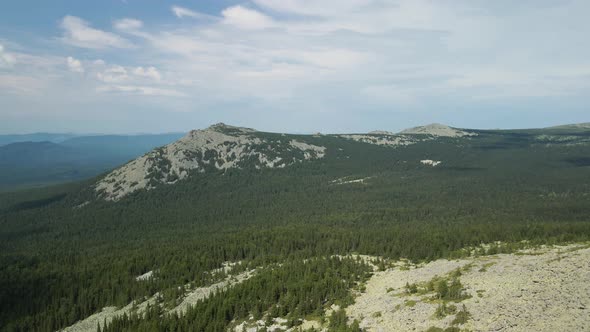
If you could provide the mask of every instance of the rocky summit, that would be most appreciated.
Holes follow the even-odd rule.
[[[278,136],[266,137],[253,129],[233,126],[219,123],[202,130],[193,130],[179,140],[170,144],[156,149],[132,161],[110,173],[96,184],[95,189],[99,196],[107,200],[115,201],[125,196],[142,189],[150,190],[164,184],[173,184],[188,177],[194,172],[218,171],[233,168],[240,168],[248,165],[257,168],[281,168],[306,160],[322,158],[325,152],[325,147],[311,144],[298,140]]]
[[[427,125],[415,127],[403,130],[399,133],[401,134],[428,135],[446,137],[455,137],[474,136],[478,135],[476,133],[451,127],[441,124],[435,123]]]

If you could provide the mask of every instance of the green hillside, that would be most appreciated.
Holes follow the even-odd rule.
[[[156,182],[151,190],[137,190],[115,201],[106,200],[93,188],[100,178],[65,186],[0,194],[0,327],[7,331],[51,331],[68,326],[110,305],[122,306],[160,291],[162,306],[174,306],[185,284],[206,285],[216,280],[207,272],[221,267],[223,262],[242,262],[236,273],[257,267],[261,272],[244,283],[198,304],[184,316],[164,315],[157,305],[145,318],[135,316],[113,321],[108,330],[218,331],[248,316],[279,310],[272,315],[289,318],[296,325],[299,318],[325,315],[325,309],[335,303],[344,306],[352,300],[346,290],[360,285],[369,271],[364,263],[352,260],[334,261],[331,255],[355,253],[418,261],[469,254],[463,248],[501,240],[505,244],[493,250],[508,251],[527,245],[590,240],[590,131],[583,128],[475,131],[473,136],[445,137],[426,135],[405,135],[414,144],[393,146],[369,144],[339,135],[290,135],[256,132],[247,134],[264,142],[283,142],[270,147],[258,142],[252,149],[295,161],[284,167],[260,167],[260,157],[241,159],[239,168],[192,170],[189,177],[171,182]],[[293,141],[326,148],[324,157],[307,159],[282,143]],[[156,277],[148,282],[137,282],[136,276],[154,270]],[[222,152],[214,151],[198,160],[218,160]],[[345,322],[331,327],[335,330],[356,329]],[[320,282],[325,292],[321,294],[311,286]],[[312,264],[301,263],[310,258],[320,258]],[[423,160],[441,162],[434,167]],[[172,169],[158,166],[162,172]]]

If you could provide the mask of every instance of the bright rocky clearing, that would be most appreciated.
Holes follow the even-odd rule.
[[[439,260],[416,266],[399,266],[380,272],[376,272],[366,285],[366,291],[357,297],[354,305],[347,308],[349,319],[357,319],[361,322],[360,326],[368,331],[427,331],[440,331],[453,325],[465,331],[590,331],[590,250],[589,246],[573,245],[565,247],[542,248],[535,250],[457,260]],[[437,279],[446,279],[449,286],[456,277],[462,286],[463,291],[457,300],[446,301],[437,299],[436,291],[428,291],[428,282],[434,279],[436,284]],[[411,286],[416,285],[416,289],[408,292],[407,284]],[[463,324],[459,323],[461,316],[466,317]],[[444,301],[447,310],[440,310]]]
[[[110,323],[114,318],[133,314],[144,315],[148,306],[161,305],[158,300],[159,295],[157,292],[154,296],[142,302],[133,302],[122,308],[113,307],[113,306],[103,308],[102,311],[96,313],[62,330],[64,332],[96,332],[98,324]],[[164,308],[164,312],[171,313],[184,314],[191,306],[195,305],[198,301],[206,299],[214,293],[236,285],[248,279],[254,275],[255,271],[248,271],[235,275],[229,275],[224,279],[212,285],[190,289],[188,284],[185,286],[186,294],[181,300],[180,304],[170,309]],[[224,269],[225,273],[231,271],[231,265]],[[136,279],[139,281],[144,281],[147,279]]]

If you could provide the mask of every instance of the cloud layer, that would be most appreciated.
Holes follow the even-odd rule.
[[[72,16],[65,16],[62,20],[60,25],[63,30],[64,34],[62,39],[65,43],[79,47],[93,49],[116,48],[127,48],[131,47],[131,43],[123,38],[115,34],[97,29],[91,27],[88,22],[78,17]],[[123,22],[122,25],[129,25],[129,22]]]
[[[360,119],[365,127],[380,123],[373,115],[391,119],[397,116],[408,117],[407,126],[423,121],[453,119],[452,109],[471,107],[474,113],[494,105],[524,105],[523,109],[554,106],[547,101],[560,101],[576,110],[583,107],[590,88],[590,49],[585,42],[590,26],[585,13],[590,12],[590,4],[585,1],[554,1],[548,0],[512,2],[404,0],[392,1],[370,0],[252,0],[227,6],[214,13],[174,5],[157,24],[141,17],[112,18],[109,25],[101,26],[85,17],[65,15],[59,21],[60,35],[51,37],[57,44],[55,54],[47,55],[21,47],[17,53],[0,43],[0,86],[12,95],[29,94],[51,87],[56,96],[69,96],[64,91],[74,88],[94,103],[109,102],[125,97],[126,107],[153,105],[156,97],[164,115],[172,109],[196,114],[205,108],[215,110],[219,117],[245,118],[235,113],[236,104],[254,114],[254,119],[297,116],[309,123],[318,118],[347,118],[338,124],[330,124],[332,129],[348,128]]]
[[[5,51],[4,47],[1,43],[0,46],[0,68],[3,68],[12,66],[15,62],[16,61],[15,57],[11,54]]]

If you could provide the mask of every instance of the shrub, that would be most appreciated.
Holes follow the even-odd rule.
[[[452,322],[453,325],[460,325],[464,324],[471,318],[471,314],[468,312],[465,306],[466,305],[463,305],[461,311],[458,312]]]
[[[406,284],[405,289],[406,287],[406,292],[409,294],[414,294],[418,292],[418,288],[416,284],[414,283],[411,284],[407,283]]]

